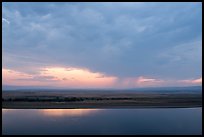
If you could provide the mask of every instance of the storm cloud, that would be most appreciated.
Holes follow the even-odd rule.
[[[94,72],[99,72],[103,74],[117,77],[123,79],[131,77],[141,77],[141,76],[158,79],[173,79],[177,80],[184,79],[193,79],[200,78],[202,73],[202,3],[192,3],[188,2],[184,3],[140,3],[136,2],[120,3],[74,3],[69,2],[65,3],[28,3],[2,3],[2,9],[3,59],[3,68],[17,71],[29,74],[38,74],[43,68],[56,66],[67,68],[84,68]]]

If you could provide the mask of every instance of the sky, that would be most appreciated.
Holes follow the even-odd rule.
[[[41,3],[4,2],[2,5],[2,85],[29,86],[53,86],[59,88],[126,88],[149,87],[182,86],[187,86],[202,85],[202,2],[197,2],[170,3],[150,2],[121,2],[116,3],[108,2],[65,2],[55,3],[51,2],[47,3],[39,2]]]

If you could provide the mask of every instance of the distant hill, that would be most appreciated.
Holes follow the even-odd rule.
[[[188,90],[186,91],[193,90],[200,90],[198,91],[202,90],[202,86],[188,86],[184,87],[154,87],[140,88],[130,89],[133,90],[148,91],[148,90],[155,91],[160,91],[158,90],[167,91],[171,91],[176,90],[174,91],[180,90],[178,91],[183,90]]]
[[[176,93],[186,92],[190,93],[188,92],[196,93],[194,92],[198,93],[202,93],[202,86],[187,86],[185,87],[159,87],[147,88],[131,89],[130,90],[134,91],[149,92],[165,93]]]
[[[7,85],[2,85],[2,89],[3,91],[6,90],[19,90],[23,89],[21,90],[32,89],[36,89],[34,90],[43,89],[50,89],[51,88],[52,90],[53,87],[39,86],[38,87],[34,86],[21,86]]]
[[[39,87],[33,86],[20,86],[6,85],[2,85],[2,91],[11,91],[15,90],[22,91],[57,91],[76,92],[108,92],[119,93],[124,92],[131,93],[135,92],[150,93],[186,93],[184,92],[193,93],[202,93],[202,86],[197,86],[179,87],[153,87],[141,88],[123,89],[88,89],[68,89],[52,87],[40,86]]]

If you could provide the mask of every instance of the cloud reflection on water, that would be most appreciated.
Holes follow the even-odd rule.
[[[99,112],[100,111],[102,110],[96,109],[41,109],[43,110],[38,110],[38,112],[44,115],[49,116],[57,117],[66,116],[83,116],[88,115]]]

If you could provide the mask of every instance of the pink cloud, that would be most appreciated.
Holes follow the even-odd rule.
[[[75,88],[92,88],[109,87],[113,87],[117,78],[118,77],[106,75],[102,73],[97,72],[91,72],[90,70],[81,68],[74,68],[54,67],[50,67],[48,68],[42,68],[39,72],[39,73],[31,75],[13,70],[6,69],[2,68],[3,80],[3,84],[11,85],[26,86],[48,86],[50,85],[58,87],[65,87],[70,88],[68,87]]]
[[[141,83],[150,82],[154,82],[158,80],[151,78],[146,78],[142,76],[140,76],[137,80],[136,82],[140,84]]]
[[[51,68],[45,68],[46,72],[46,74],[45,73],[41,73],[41,75],[45,75],[54,76],[59,78],[60,79],[57,84],[62,87],[67,87],[65,86],[72,87],[88,88],[107,87],[112,87],[117,79],[117,77],[113,76],[105,75],[102,73],[97,72],[97,73],[89,71],[91,70],[80,68],[73,68],[69,69],[60,67],[53,67]]]
[[[183,80],[179,80],[178,82],[186,84],[202,84],[202,77],[201,77],[197,79],[191,79]]]
[[[201,78],[193,80],[192,82],[198,84],[196,83],[201,84],[202,84],[202,76]]]
[[[136,83],[137,86],[142,86],[140,87],[147,86],[161,86],[161,85],[164,81],[159,79],[151,78],[140,76],[141,77],[137,78]]]
[[[121,85],[118,85],[125,88],[132,87],[145,87],[156,86],[160,86],[166,81],[159,79],[152,78],[141,76],[137,78],[126,78],[122,80]]]
[[[151,87],[172,86],[186,86],[197,85],[202,84],[202,77],[201,77],[197,79],[175,80],[169,79],[159,79],[151,77],[143,76],[137,77],[119,78],[115,76],[107,75],[104,74],[99,72],[91,72],[90,70],[82,68],[54,67],[47,67],[49,68],[44,68],[40,69],[39,73],[33,75],[20,72],[14,70],[6,69],[2,68],[2,83],[6,85],[29,86],[51,86],[69,88],[108,88],[106,87],[113,88],[126,88],[147,87]]]
[[[46,81],[42,81],[36,80],[37,77],[42,78],[42,76],[38,75],[32,75],[17,71],[13,70],[7,69],[2,68],[2,84],[9,85],[26,86],[44,86],[50,84],[50,82]]]

